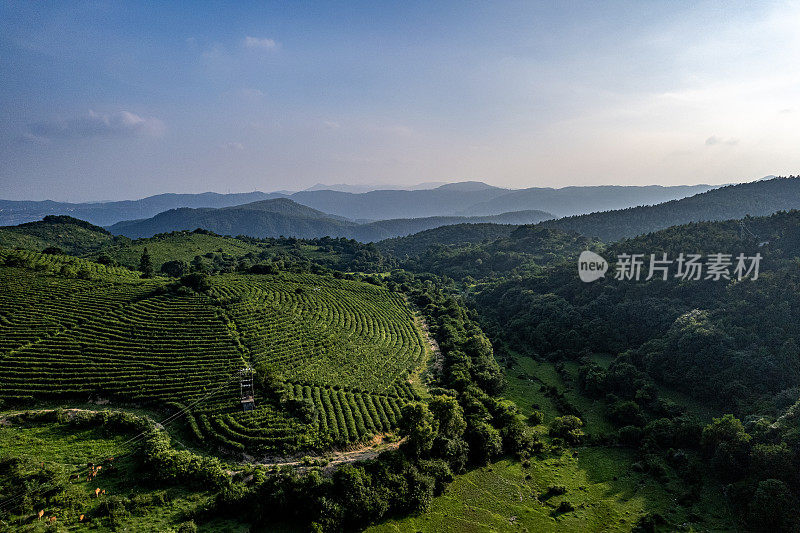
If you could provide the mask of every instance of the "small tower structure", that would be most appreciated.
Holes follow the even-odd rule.
[[[254,400],[254,370],[249,366],[239,370],[240,382],[240,393],[241,403],[243,411],[251,411],[255,409]]]

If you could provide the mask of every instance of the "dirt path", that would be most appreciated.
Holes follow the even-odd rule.
[[[330,452],[322,455],[314,456],[306,455],[302,457],[281,458],[277,457],[266,457],[260,460],[246,461],[251,464],[270,467],[291,466],[303,468],[317,465],[321,462],[325,464],[324,469],[331,469],[344,464],[373,459],[385,451],[396,450],[404,439],[392,442],[385,442],[382,435],[377,435],[368,443],[357,445],[344,450]]]
[[[417,315],[416,320],[426,339],[434,355],[434,360],[431,366],[438,374],[443,368],[444,359],[438,344],[431,334],[429,327],[425,318]]]

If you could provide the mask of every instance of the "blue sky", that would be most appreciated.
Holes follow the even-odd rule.
[[[396,184],[474,179],[509,187],[620,184],[726,183],[754,179],[769,174],[800,174],[800,4],[793,2],[412,2],[152,3],[100,2],[1,2],[0,13],[0,198],[79,200],[135,198],[162,192],[234,191],[300,189],[317,183]]]

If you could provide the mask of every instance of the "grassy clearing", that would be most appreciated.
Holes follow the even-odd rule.
[[[541,460],[532,460],[529,468],[524,468],[521,463],[504,460],[461,476],[448,488],[445,494],[435,499],[428,512],[401,520],[388,522],[367,530],[372,532],[411,531],[437,532],[448,531],[629,531],[641,515],[651,510],[653,495],[663,504],[666,499],[661,488],[638,475],[627,473],[627,465],[633,459],[627,451],[585,448],[580,450],[578,459],[566,452]],[[560,513],[557,509],[563,500],[575,507],[574,511]],[[562,486],[567,490],[564,494],[555,494],[551,487]]]
[[[631,531],[642,516],[658,513],[670,524],[686,524],[686,530],[707,531],[728,531],[734,529],[720,486],[708,486],[699,500],[690,508],[681,507],[675,501],[685,490],[682,480],[670,471],[661,479],[635,471],[634,465],[641,459],[633,449],[604,446],[583,446],[531,459],[528,468],[519,462],[506,459],[456,478],[443,495],[435,498],[429,510],[416,516],[387,521],[368,530],[372,533],[411,531],[432,532],[525,531],[544,532]],[[576,391],[577,365],[568,363],[560,373],[553,364],[515,355],[514,364],[507,372],[508,385],[505,396],[516,403],[524,414],[529,414],[537,404],[545,416],[545,424],[562,413],[552,395],[540,389],[552,386],[583,414],[586,433],[610,433],[615,429],[603,418],[604,402],[584,398]],[[560,513],[557,509],[563,500],[569,502],[574,510]],[[564,487],[565,493],[559,494],[551,487]],[[541,435],[547,432],[544,425],[536,428]]]
[[[527,416],[537,404],[545,416],[545,424],[554,418],[565,414],[559,407],[558,402],[549,391],[543,391],[542,387],[554,387],[572,405],[578,409],[585,424],[585,433],[605,433],[613,431],[613,427],[604,418],[604,402],[592,400],[580,394],[577,389],[577,364],[571,363],[566,364],[562,373],[558,372],[553,364],[513,354],[514,365],[506,372],[508,386],[504,395],[514,401]]]
[[[79,429],[72,425],[56,423],[26,423],[16,421],[0,425],[0,455],[1,459],[24,458],[35,464],[44,463],[50,467],[62,469],[69,474],[83,472],[87,462],[95,462],[102,458],[115,457],[114,465],[116,469],[103,471],[89,483],[83,475],[71,483],[77,494],[83,494],[84,506],[74,513],[58,515],[57,528],[48,528],[60,531],[82,531],[88,528],[98,531],[149,531],[156,532],[173,531],[193,513],[211,502],[212,494],[176,486],[161,486],[142,482],[134,459],[123,454],[131,451],[127,442],[132,435],[97,427]],[[128,515],[120,517],[115,527],[111,526],[107,518],[98,517],[98,510],[105,500],[113,496],[125,497],[137,502],[159,501],[158,504],[141,505],[131,509]],[[0,514],[0,531],[37,531],[46,529],[32,511],[26,514],[11,516]],[[246,531],[247,527],[228,521],[218,521],[208,524],[203,531]],[[98,487],[107,493],[95,499],[93,491]],[[45,505],[43,509],[48,517],[53,511]],[[87,516],[82,523],[78,520],[79,513]],[[14,496],[3,494],[2,499]]]

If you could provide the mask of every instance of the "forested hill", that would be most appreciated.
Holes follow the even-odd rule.
[[[49,215],[40,221],[21,224],[17,226],[0,227],[0,246],[11,248],[17,248],[40,251],[50,248],[56,248],[67,253],[79,255],[98,249],[103,246],[113,243],[117,239],[103,228],[91,224],[68,216]]]
[[[107,228],[113,233],[133,238],[149,237],[156,234],[200,228],[224,235],[247,235],[253,237],[294,236],[300,238],[310,238],[341,234],[345,228],[352,227],[354,223],[329,216],[324,213],[301,205],[286,199],[277,199],[255,202],[239,206],[217,209],[204,208],[198,209],[182,208],[166,211],[148,219],[119,222]]]
[[[643,206],[563,218],[544,222],[546,226],[598,237],[607,242],[652,232],[672,226],[691,222],[724,220],[741,218],[747,215],[756,216],[768,215],[783,210],[800,209],[800,177],[790,176],[786,178],[778,178],[723,187],[682,199],[649,206]]]
[[[506,236],[486,242],[481,237],[495,232],[495,228],[463,226],[455,226],[445,232],[455,244],[449,246],[428,241],[424,233],[410,237],[408,241],[401,239],[379,243],[378,248],[385,252],[392,252],[403,267],[417,272],[432,272],[458,280],[469,281],[470,278],[491,281],[509,276],[534,275],[544,266],[560,263],[575,258],[585,249],[600,250],[603,244],[586,236],[540,225],[500,226],[510,233]],[[471,242],[464,242],[470,235],[475,237]]]
[[[467,223],[443,226],[402,237],[388,239],[375,243],[382,252],[400,258],[417,256],[434,246],[455,246],[488,242],[507,237],[515,230],[516,226],[508,224],[490,223],[471,224]]]
[[[499,223],[527,224],[536,223],[552,217],[549,213],[538,211],[524,211],[484,217],[434,217],[385,220],[362,224],[310,208],[286,198],[282,198],[218,209],[195,209],[183,208],[167,211],[149,219],[120,222],[109,227],[112,233],[133,238],[140,238],[162,233],[200,228],[224,235],[244,235],[257,238],[265,238],[282,236],[301,238],[344,237],[366,242],[371,242],[393,237],[402,236],[449,224],[494,222]]]
[[[800,211],[791,211],[742,221],[730,221],[693,223],[614,243],[600,252],[611,264],[606,277],[588,284],[579,279],[575,261],[555,265],[533,275],[509,276],[479,285],[473,302],[494,344],[541,361],[577,367],[575,383],[582,395],[589,397],[615,427],[618,444],[639,450],[646,469],[658,477],[673,469],[683,480],[687,493],[681,504],[691,506],[714,478],[726,485],[728,503],[745,530],[797,531],[797,507],[791,503],[800,495],[800,347],[800,327],[796,318],[800,310]],[[706,266],[712,254],[732,254],[731,279],[706,279],[707,266],[699,280],[676,279],[676,264],[667,279],[646,279],[651,253],[661,260],[664,252],[674,262],[680,253],[700,253]],[[614,259],[621,253],[646,253],[640,280],[616,280]],[[737,280],[733,269],[739,252],[747,256],[762,255],[758,278]],[[698,405],[713,407],[718,413],[731,413],[702,428],[690,411]],[[693,467],[688,459],[694,453],[699,457]]]

